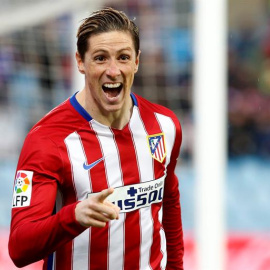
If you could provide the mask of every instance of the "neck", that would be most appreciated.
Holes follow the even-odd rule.
[[[104,125],[117,129],[121,130],[122,129],[127,125],[131,117],[132,113],[132,109],[130,108],[131,109],[127,111],[129,112],[122,115],[123,114],[118,114],[117,112],[113,113],[109,113],[108,115],[100,115],[99,119],[96,119],[98,122]]]
[[[92,97],[88,98],[85,89],[76,94],[76,98],[77,100],[80,104],[91,116],[94,119],[101,124],[109,127],[121,130],[122,129],[126,126],[130,119],[132,114],[133,104],[132,98],[130,96],[128,100],[121,109],[122,110],[112,111],[107,111],[94,105],[90,98]]]

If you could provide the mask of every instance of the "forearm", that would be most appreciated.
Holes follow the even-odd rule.
[[[163,222],[163,225],[166,237],[167,247],[167,265],[166,270],[183,270],[183,261],[184,249],[183,234],[181,216],[181,212],[180,203],[172,201],[168,201],[165,207]]]
[[[178,180],[175,174],[171,174],[167,179],[167,185],[165,189],[164,199],[163,204],[163,227],[165,232],[167,245],[167,270],[171,269],[178,270],[183,270],[183,264],[184,246],[182,224],[181,213],[180,198],[180,194],[178,184]]]
[[[10,256],[16,266],[21,267],[42,259],[46,257],[53,252],[60,246],[70,241],[86,229],[75,221],[75,211],[76,203],[62,208],[60,212],[54,215],[42,220],[27,222],[17,226],[16,228],[11,228],[9,243],[9,250]]]

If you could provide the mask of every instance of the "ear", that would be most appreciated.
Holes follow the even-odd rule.
[[[134,73],[137,73],[139,66],[139,61],[141,52],[140,49],[136,58],[135,63]]]
[[[80,73],[85,74],[84,63],[79,53],[77,52],[76,51],[76,56],[75,56],[76,58],[77,66]]]

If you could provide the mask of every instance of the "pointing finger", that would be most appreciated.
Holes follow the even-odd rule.
[[[98,197],[96,197],[99,202],[104,202],[105,199],[114,192],[114,190],[112,187],[101,191],[97,196]]]

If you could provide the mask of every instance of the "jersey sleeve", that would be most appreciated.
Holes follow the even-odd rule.
[[[40,135],[39,131],[29,133],[26,139],[18,162],[17,171],[15,178],[13,200],[12,217],[11,222],[9,242],[9,254],[16,266],[21,267],[42,259],[48,256],[60,246],[71,240],[85,230],[75,219],[75,211],[76,203],[64,207],[55,215],[54,210],[58,185],[61,181],[62,161],[57,147],[55,143],[45,136]]]
[[[175,141],[171,157],[170,162],[167,168],[167,174],[165,182],[164,196],[163,205],[163,227],[165,232],[167,244],[167,270],[183,270],[183,261],[184,249],[183,234],[181,216],[180,196],[178,179],[175,173],[175,168],[177,163],[177,159],[179,155],[180,147],[182,139],[182,135],[180,123],[178,121],[174,121],[176,124],[176,134]]]

